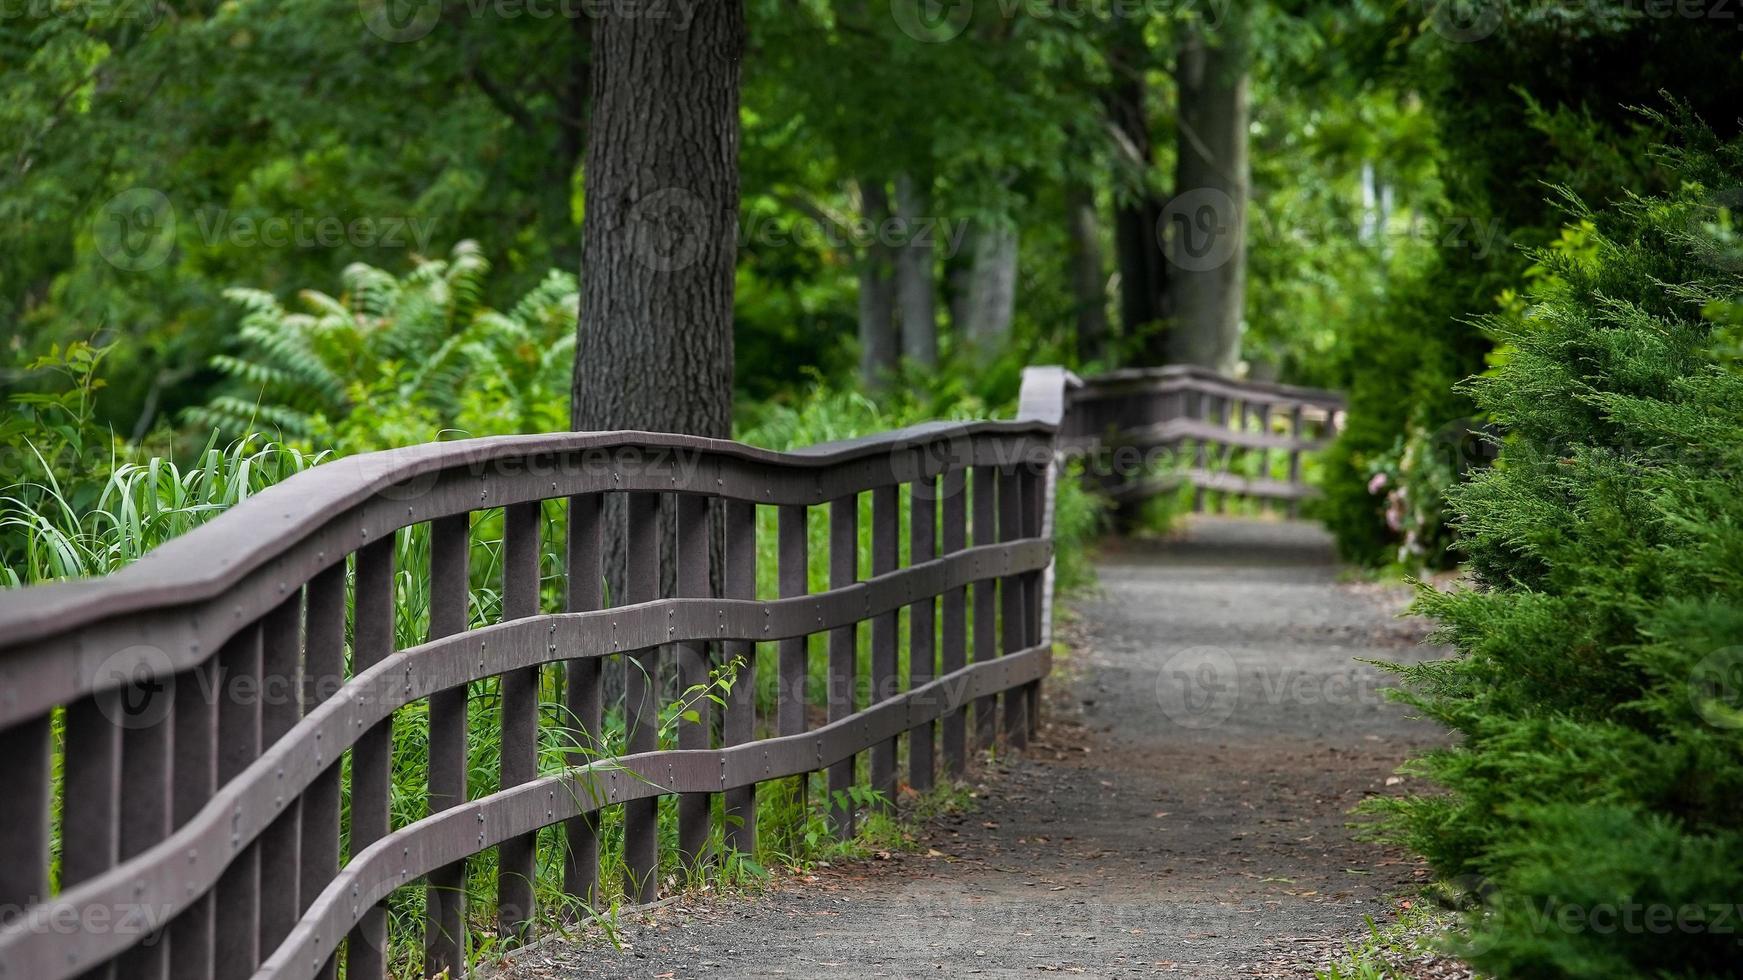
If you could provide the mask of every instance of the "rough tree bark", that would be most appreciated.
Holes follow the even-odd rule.
[[[1019,241],[1015,226],[976,219],[969,232],[969,261],[956,281],[957,296],[953,309],[959,336],[973,358],[984,361],[996,355],[1009,342],[1014,308]]]
[[[925,369],[934,369],[938,364],[937,323],[934,276],[934,246],[935,224],[930,222],[931,181],[929,177],[916,178],[903,173],[895,180],[896,210],[905,238],[896,253],[896,288],[899,313],[902,353],[906,359]]]
[[[1071,284],[1076,308],[1076,347],[1080,363],[1106,362],[1109,325],[1107,314],[1106,276],[1104,269],[1098,217],[1092,190],[1086,184],[1072,183],[1065,188],[1065,200]]]
[[[895,249],[884,237],[882,230],[892,214],[885,180],[863,178],[859,181],[862,215],[872,234],[863,251],[859,270],[858,335],[860,346],[860,370],[864,385],[869,389],[876,389],[888,383],[898,366],[900,352],[896,324]]]
[[[652,429],[721,437],[730,436],[733,368],[733,297],[739,199],[739,78],[746,31],[740,1],[699,4],[689,30],[675,31],[668,20],[607,12],[595,27],[592,88],[594,100],[587,152],[582,300],[572,398],[572,420],[576,430]]]
[[[1177,78],[1179,94],[1176,198],[1168,210],[1167,248],[1173,321],[1168,350],[1172,362],[1196,364],[1230,374],[1239,364],[1245,288],[1245,218],[1248,196],[1248,41],[1243,20],[1233,14],[1213,36],[1197,25],[1185,29],[1178,49]]]
[[[1159,230],[1164,209],[1150,183],[1154,157],[1148,118],[1148,87],[1145,76],[1150,67],[1150,51],[1141,24],[1116,11],[1121,23],[1109,53],[1115,79],[1102,97],[1120,154],[1126,192],[1115,196],[1114,243],[1119,281],[1120,320],[1126,338],[1144,338],[1142,349],[1135,353],[1143,364],[1161,364],[1166,358],[1165,322],[1168,316],[1167,268]]]

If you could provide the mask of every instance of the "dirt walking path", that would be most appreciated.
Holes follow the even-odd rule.
[[[1024,976],[1056,972],[1102,977],[1306,977],[1364,929],[1364,916],[1389,919],[1389,897],[1409,887],[1420,871],[1403,855],[1352,840],[1349,811],[1368,794],[1398,792],[1392,770],[1411,750],[1437,740],[1435,731],[1382,699],[1380,674],[1358,660],[1422,658],[1422,624],[1397,620],[1398,592],[1340,584],[1327,538],[1309,524],[1197,518],[1174,543],[1125,543],[1101,560],[1099,595],[1073,603],[1076,621],[1064,627],[1077,649],[1064,677],[1051,683],[1046,729],[1026,757],[999,762],[981,774],[977,809],[927,825],[919,852],[825,870],[751,898],[684,900],[627,923],[622,951],[598,945],[536,947],[510,971],[515,978],[850,976],[887,977]]]

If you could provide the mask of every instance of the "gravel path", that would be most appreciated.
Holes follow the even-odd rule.
[[[1421,624],[1396,619],[1399,591],[1339,583],[1328,540],[1316,525],[1196,518],[1176,542],[1121,544],[1100,561],[1100,594],[1074,602],[1075,617],[1062,628],[1076,650],[1048,688],[1047,727],[1027,756],[991,765],[978,773],[977,809],[928,824],[916,853],[820,871],[751,897],[685,899],[626,923],[621,952],[601,943],[542,945],[524,952],[508,972],[516,978],[644,977],[1025,976],[1058,972],[1103,977],[1305,977],[1365,929],[1364,916],[1389,919],[1388,900],[1423,874],[1403,855],[1352,840],[1349,810],[1368,794],[1398,792],[1394,767],[1414,749],[1437,741],[1437,732],[1381,698],[1381,675],[1358,659],[1408,660],[1426,655]]]

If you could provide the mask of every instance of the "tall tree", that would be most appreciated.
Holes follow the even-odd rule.
[[[878,388],[890,379],[899,362],[900,351],[895,318],[896,308],[894,254],[891,244],[884,239],[884,230],[892,213],[885,180],[863,178],[858,182],[863,222],[870,234],[860,257],[858,309],[858,335],[860,347],[860,367],[863,383],[869,388]]]
[[[1166,350],[1171,362],[1201,365],[1229,374],[1239,364],[1246,272],[1245,216],[1249,187],[1248,137],[1248,38],[1245,17],[1231,8],[1223,25],[1213,32],[1197,21],[1184,26],[1178,47],[1176,76],[1178,96],[1175,196],[1165,211],[1171,323]]]
[[[1117,10],[1107,57],[1112,80],[1102,97],[1118,161],[1115,185],[1114,242],[1119,280],[1120,323],[1127,338],[1145,338],[1141,359],[1158,364],[1165,356],[1162,325],[1168,314],[1167,269],[1158,230],[1164,212],[1153,184],[1154,155],[1148,115],[1150,98],[1148,79],[1151,57],[1143,22]]]
[[[745,34],[742,0],[698,4],[685,30],[668,21],[610,7],[596,27],[592,84],[594,102],[587,150],[582,295],[571,411],[576,430],[649,429],[722,437],[730,436],[733,368],[733,302],[739,196],[739,82]]]
[[[1093,189],[1084,183],[1071,181],[1064,190],[1071,287],[1075,306],[1076,346],[1079,363],[1105,362],[1108,355],[1109,326],[1107,314],[1106,276],[1104,272],[1098,213],[1096,209]]]
[[[904,173],[895,182],[896,213],[904,236],[896,254],[896,285],[903,357],[924,369],[936,368],[938,361],[937,326],[934,259],[935,249],[930,235],[931,179]]]

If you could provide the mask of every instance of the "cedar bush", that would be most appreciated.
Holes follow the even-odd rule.
[[[1732,977],[1743,967],[1743,559],[1743,374],[1736,359],[1743,258],[1726,206],[1743,201],[1743,139],[1721,140],[1686,114],[1676,123],[1680,145],[1661,154],[1678,189],[1590,211],[1566,195],[1581,246],[1540,249],[1530,302],[1518,315],[1493,315],[1484,324],[1500,346],[1497,366],[1465,388],[1505,433],[1496,463],[1449,494],[1474,586],[1443,593],[1424,587],[1418,602],[1459,656],[1403,669],[1406,699],[1459,735],[1455,745],[1417,759],[1411,768],[1447,790],[1379,803],[1384,831],[1420,850],[1445,878],[1481,885],[1464,954],[1481,970],[1505,977]]]

